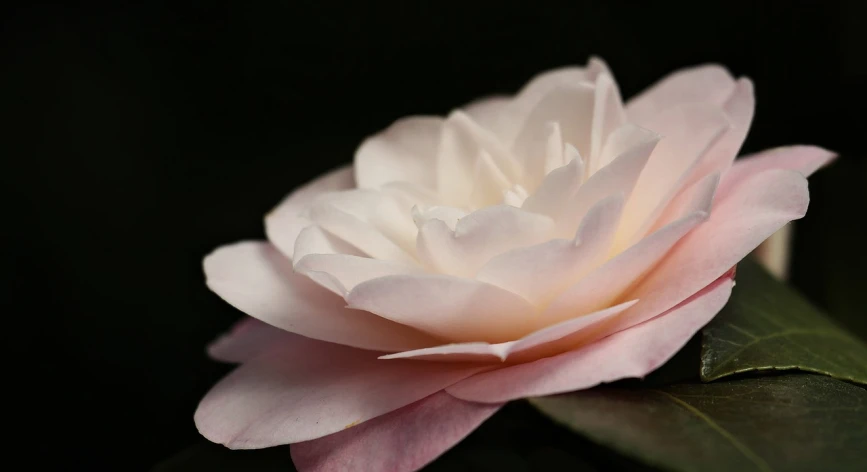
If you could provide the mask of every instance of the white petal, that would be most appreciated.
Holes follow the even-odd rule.
[[[597,77],[594,103],[593,108],[593,119],[591,133],[591,147],[588,155],[589,173],[594,173],[607,163],[598,162],[603,146],[612,132],[622,126],[626,121],[625,113],[619,91],[612,77],[604,72]]]
[[[602,153],[603,157],[617,150],[624,149],[611,163],[589,177],[567,203],[567,211],[557,221],[558,226],[556,234],[561,237],[573,235],[580,222],[595,203],[611,195],[622,195],[627,198],[633,193],[633,189],[659,139],[654,133],[627,124],[622,131],[612,133]]]
[[[613,258],[559,295],[548,307],[543,317],[548,318],[553,322],[558,322],[569,317],[571,313],[592,311],[613,304],[622,293],[635,283],[666,255],[671,248],[685,235],[708,218],[714,190],[718,183],[718,176],[713,176],[701,181],[695,190],[695,198],[690,200],[690,205],[685,206],[680,218],[641,240],[635,245],[618,254]]]
[[[542,136],[548,136],[547,123],[554,122],[559,124],[563,142],[571,144],[576,147],[582,156],[590,156],[592,122],[595,97],[595,87],[591,84],[581,83],[566,85],[561,85],[551,90],[538,103],[529,113],[515,141],[513,148],[515,154],[525,159],[525,167],[530,167],[532,159],[542,159],[544,155],[532,153],[539,148],[537,143]]]
[[[635,304],[638,300],[633,300],[597,312],[578,316],[570,320],[540,329],[518,340],[494,344],[479,342],[457,343],[385,355],[380,359],[394,359],[409,358],[421,360],[457,362],[496,362],[535,359],[559,353],[580,342],[581,334],[586,333],[589,328],[626,310]]]
[[[417,246],[419,259],[434,270],[454,275],[472,276],[493,256],[515,248],[537,244],[550,238],[553,222],[550,218],[506,205],[497,205],[473,212],[458,221],[453,232],[442,220],[431,220],[424,224],[419,231]]]
[[[355,154],[355,177],[360,188],[377,188],[392,181],[403,181],[431,189],[436,189],[435,174],[437,145],[439,141],[443,124],[443,119],[438,117],[416,116],[398,120],[385,130],[365,140]]]
[[[346,309],[344,300],[320,287],[302,275],[294,273],[291,261],[286,258],[270,244],[257,242],[243,242],[219,248],[205,258],[204,267],[209,288],[238,309],[269,324],[306,337],[372,350],[389,351],[412,349],[434,345],[433,339],[415,330],[389,321],[368,313],[361,313]]]
[[[652,129],[659,113],[676,106],[692,103],[706,103],[721,105],[731,93],[735,86],[735,81],[729,72],[721,66],[710,64],[679,70],[663,78],[627,103],[626,110],[629,121]]]
[[[323,194],[329,192],[347,189],[354,186],[353,166],[345,166],[328,173],[297,189],[291,193],[265,217],[266,233],[270,241],[286,255],[292,258],[296,239],[303,228],[312,224],[302,214],[314,199]]]
[[[685,185],[691,173],[715,143],[730,127],[729,121],[722,110],[716,106],[704,103],[679,106],[668,110],[656,121],[654,130],[664,136],[650,157],[625,208],[623,222],[619,232],[617,246],[623,248],[633,243],[646,234],[652,224],[668,203]]]
[[[424,275],[390,276],[371,280],[358,285],[345,297],[350,307],[371,312],[398,323],[415,328],[450,341],[476,341],[501,342],[516,339],[531,331],[536,320],[534,308],[519,296],[489,284],[474,280],[448,276],[428,274]]]
[[[618,223],[624,200],[622,195],[615,195],[602,200],[589,211],[580,226],[574,241],[570,240],[556,239],[537,245],[518,249],[496,256],[481,269],[476,278],[516,293],[538,306],[578,280],[605,260]]]

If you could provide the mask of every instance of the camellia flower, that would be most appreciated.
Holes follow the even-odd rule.
[[[601,60],[591,59],[587,66],[554,70],[535,77],[516,96],[481,99],[444,117],[408,117],[362,143],[352,165],[335,170],[290,194],[265,220],[268,241],[243,242],[219,248],[204,260],[208,287],[251,317],[209,347],[212,357],[242,364],[207,393],[194,417],[203,436],[233,448],[259,448],[290,443],[294,461],[300,470],[413,470],[422,467],[459,441],[509,400],[578,390],[624,378],[645,376],[671,357],[726,304],[733,287],[731,268],[775,231],[805,214],[809,200],[806,177],[833,157],[831,152],[812,146],[783,147],[734,161],[752,120],[754,105],[752,82],[712,65],[683,70],[666,77],[624,105],[611,73]]]

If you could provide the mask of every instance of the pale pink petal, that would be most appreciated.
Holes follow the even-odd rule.
[[[299,260],[295,265],[295,270],[299,273],[304,274],[319,282],[317,274],[327,274],[328,278],[324,286],[339,295],[344,296],[359,284],[377,278],[392,275],[400,275],[421,274],[425,273],[421,267],[414,265],[343,254],[311,254]],[[332,284],[328,281],[333,281],[338,284]]]
[[[554,239],[537,245],[516,249],[496,256],[481,268],[476,276],[477,279],[493,284],[520,295],[535,304],[539,305],[549,301],[553,296],[574,283],[605,260],[618,225],[624,199],[622,195],[614,195],[600,201],[592,207],[580,225],[574,240]]]
[[[649,273],[653,276],[652,267],[661,260],[678,241],[708,218],[718,179],[716,175],[707,178],[698,185],[694,192],[694,196],[681,211],[679,218],[648,236],[608,261],[598,269],[590,273],[559,295],[548,307],[542,316],[553,322],[558,322],[569,317],[573,313],[584,313],[600,309],[613,303],[630,287],[636,283],[642,276]],[[636,296],[627,299],[640,298]]]
[[[723,135],[730,127],[728,119],[719,107],[704,103],[698,103],[679,106],[668,110],[655,122],[653,130],[664,136],[652,153],[636,184],[631,198],[627,201],[621,227],[618,232],[618,247],[622,248],[632,244],[647,233],[658,216],[677,193],[683,188],[692,172],[709,150]]]
[[[599,384],[634,377],[643,377],[663,364],[684,346],[688,340],[722,308],[730,296],[733,282],[725,277],[686,302],[658,317],[569,352],[555,356],[477,374],[446,389],[451,395],[470,401],[497,403],[526,397],[550,395],[589,388]]]
[[[797,172],[789,170],[768,170],[752,176],[724,193],[722,189],[718,191],[710,217],[706,222],[686,235],[643,281],[623,294],[624,299],[640,299],[639,303],[617,319],[620,329],[639,323],[677,304],[730,269],[772,234],[790,221],[804,217],[809,201],[806,178]]]
[[[693,211],[699,211],[710,212],[712,207],[713,200],[716,194],[721,180],[720,174],[717,172],[704,177],[704,178],[681,191],[668,205],[665,210],[655,222],[651,232],[654,232],[663,227],[672,223]]]
[[[316,179],[292,192],[276,207],[265,218],[266,233],[270,241],[285,254],[291,258],[293,254],[296,238],[303,229],[312,223],[302,215],[313,200],[324,193],[351,188],[355,185],[352,166],[345,166],[334,170]]]
[[[734,91],[722,106],[731,124],[731,128],[711,147],[687,180],[686,185],[701,179],[705,176],[717,172],[723,173],[731,166],[747,135],[753,118],[755,106],[755,100],[752,81],[743,77],[737,81]]]
[[[657,82],[640,94],[627,102],[626,110],[629,121],[653,129],[654,121],[659,113],[669,108],[684,104],[701,102],[720,105],[730,96],[735,87],[735,80],[727,70],[721,66],[712,64],[683,69],[672,73]]]
[[[534,160],[540,160],[545,157],[543,152],[538,152],[545,147],[539,145],[540,139],[543,144],[549,133],[548,129],[549,123],[558,123],[563,142],[576,146],[581,156],[589,156],[595,94],[595,86],[591,83],[577,83],[575,84],[561,85],[549,91],[530,111],[512,147],[514,154],[524,159],[524,167],[530,167]]]
[[[417,244],[417,252],[419,259],[429,267],[437,271],[450,274],[471,277],[492,257],[515,248],[537,244],[550,238],[554,223],[549,217],[526,211],[507,205],[496,205],[478,210],[460,219],[453,232],[444,221],[436,219],[429,220],[419,230]]]
[[[429,274],[425,275],[390,276],[374,279],[359,285],[347,295],[346,300],[350,307],[371,312],[404,325],[410,326],[450,341],[474,341],[501,342],[517,339],[532,330],[536,320],[535,311],[532,305],[521,297],[498,287],[475,280],[449,276]]]
[[[355,155],[355,178],[360,188],[379,188],[385,184],[396,181],[409,182],[430,189],[436,189],[435,174],[437,148],[444,120],[439,117],[415,116],[398,120],[385,130],[365,140],[358,149]]]
[[[366,215],[352,214],[344,208],[340,208],[329,201],[314,202],[309,211],[309,219],[323,229],[357,249],[374,258],[407,263],[411,264],[416,262],[413,255],[387,235],[374,221],[365,221]],[[413,224],[408,214],[409,224]]]
[[[647,162],[659,140],[658,136],[651,132],[629,125],[611,134],[602,155],[608,155],[616,150],[623,150],[607,165],[589,177],[567,201],[567,211],[557,221],[556,236],[561,237],[571,237],[589,210],[598,202],[612,195],[620,195],[628,199]]]
[[[418,228],[423,227],[427,222],[435,219],[444,222],[449,229],[454,231],[458,221],[467,215],[466,211],[460,208],[445,206],[434,206],[423,209],[416,207],[412,208],[412,216],[414,221]]]
[[[556,219],[565,212],[571,198],[582,184],[584,173],[583,161],[578,157],[566,165],[553,170],[546,175],[536,191],[525,200],[521,208],[527,211],[547,215]]]
[[[564,145],[560,123],[550,121],[538,126],[534,126],[521,136],[519,143],[513,148],[516,158],[521,160],[524,173],[522,181],[528,188],[533,189],[539,186],[543,179],[551,172],[565,164]]]
[[[235,449],[253,449],[316,439],[345,429],[418,401],[478,371],[479,367],[450,363],[423,363],[406,360],[378,360],[377,353],[306,339],[277,346],[239,367],[214,386],[200,403],[195,415],[195,421],[200,433],[210,440]]]
[[[518,340],[494,344],[479,342],[456,343],[385,355],[380,359],[393,359],[410,358],[420,360],[426,360],[456,362],[493,362],[533,360],[559,353],[575,345],[575,340],[589,329],[633,306],[638,300],[633,300],[589,314],[580,314],[566,321],[540,329]]]
[[[493,96],[476,100],[460,108],[478,124],[499,136],[512,125],[509,121],[511,117],[509,114],[509,105],[511,101],[511,97],[503,96]]]
[[[459,442],[500,408],[502,404],[479,403],[460,400],[444,392],[440,392],[409,405],[346,430],[314,440],[293,444],[290,449],[294,465],[303,472],[362,471],[377,472],[383,471],[398,472],[408,472],[420,469]]]
[[[748,178],[763,171],[775,169],[785,169],[797,171],[806,177],[828,164],[836,157],[836,153],[816,146],[802,145],[795,145],[775,148],[740,158],[734,164],[723,176],[720,188],[721,195],[730,193],[733,188],[739,185]]]
[[[482,127],[464,112],[456,111],[450,114],[444,123],[437,155],[436,178],[440,195],[446,199],[444,204],[465,205],[472,193],[476,178],[476,170],[480,155],[484,152],[501,172],[511,181],[516,181],[522,172],[518,163],[498,138],[490,131]]]
[[[210,357],[223,362],[234,363],[241,363],[252,359],[277,344],[295,342],[300,336],[278,328],[246,315],[244,318],[233,325],[229,332],[223,334],[207,346],[207,352]]]
[[[346,247],[342,240],[333,237],[317,226],[313,225],[303,229],[296,242],[294,270],[307,276],[329,290],[342,297],[356,285],[367,280],[388,275],[423,273],[423,269],[419,265],[363,257],[350,247]]]
[[[263,242],[243,242],[219,248],[205,258],[204,265],[208,287],[236,308],[273,326],[311,338],[367,349],[394,352],[439,344],[429,337],[410,328],[394,323],[372,314],[346,309],[344,300],[314,283],[306,277],[293,271],[292,263],[271,245]]]
[[[505,142],[513,143],[521,127],[526,121],[526,117],[538,104],[544,98],[553,90],[559,87],[585,83],[592,84],[601,73],[610,73],[608,67],[602,60],[592,56],[585,67],[566,67],[547,71],[536,76],[527,83],[515,97],[514,101],[510,105],[510,112],[513,119],[514,126],[503,130],[500,135]]]
[[[612,132],[620,127],[626,122],[626,118],[621,97],[617,85],[609,74],[603,73],[596,78],[596,94],[593,109],[593,121],[591,135],[591,149],[588,155],[589,173],[594,173],[609,162],[602,163],[600,158],[602,149]]]

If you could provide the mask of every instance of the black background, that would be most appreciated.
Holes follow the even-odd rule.
[[[867,64],[864,2],[693,2],[680,5],[661,2],[466,2],[453,3],[203,2],[157,2],[65,5],[28,3],[3,14],[4,50],[2,80],[3,140],[2,173],[9,268],[4,286],[9,390],[17,396],[7,415],[25,417],[20,426],[8,426],[18,441],[38,450],[29,459],[33,469],[143,470],[199,439],[191,418],[198,400],[228,368],[206,359],[203,346],[240,315],[204,288],[200,259],[219,244],[263,236],[262,217],[289,189],[350,159],[359,140],[407,114],[441,113],[481,95],[514,91],[535,73],[551,67],[584,62],[595,53],[610,64],[627,98],[674,68],[712,61],[755,79],[758,109],[745,152],[794,143],[818,144],[840,152],[841,160],[811,180],[813,202],[808,217],[797,225],[793,284],[850,328],[867,336],[867,317],[856,296],[864,285],[867,193],[867,162],[864,150]]]

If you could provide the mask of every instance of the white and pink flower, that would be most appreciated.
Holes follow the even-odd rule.
[[[833,153],[810,145],[778,148],[733,162],[750,126],[754,107],[752,83],[712,64],[672,73],[624,105],[611,72],[595,57],[586,66],[554,70],[535,77],[515,96],[479,100],[444,117],[408,117],[362,143],[352,165],[334,171],[291,193],[266,219],[267,241],[243,242],[219,248],[204,260],[209,288],[250,316],[209,348],[212,357],[242,364],[206,394],[195,415],[197,426],[206,438],[239,449],[289,444],[299,470],[416,470],[450,448],[509,400],[578,390],[628,377],[642,377],[663,364],[724,306],[732,292],[732,267],[782,226],[805,215],[809,199],[806,177],[833,158]]]

